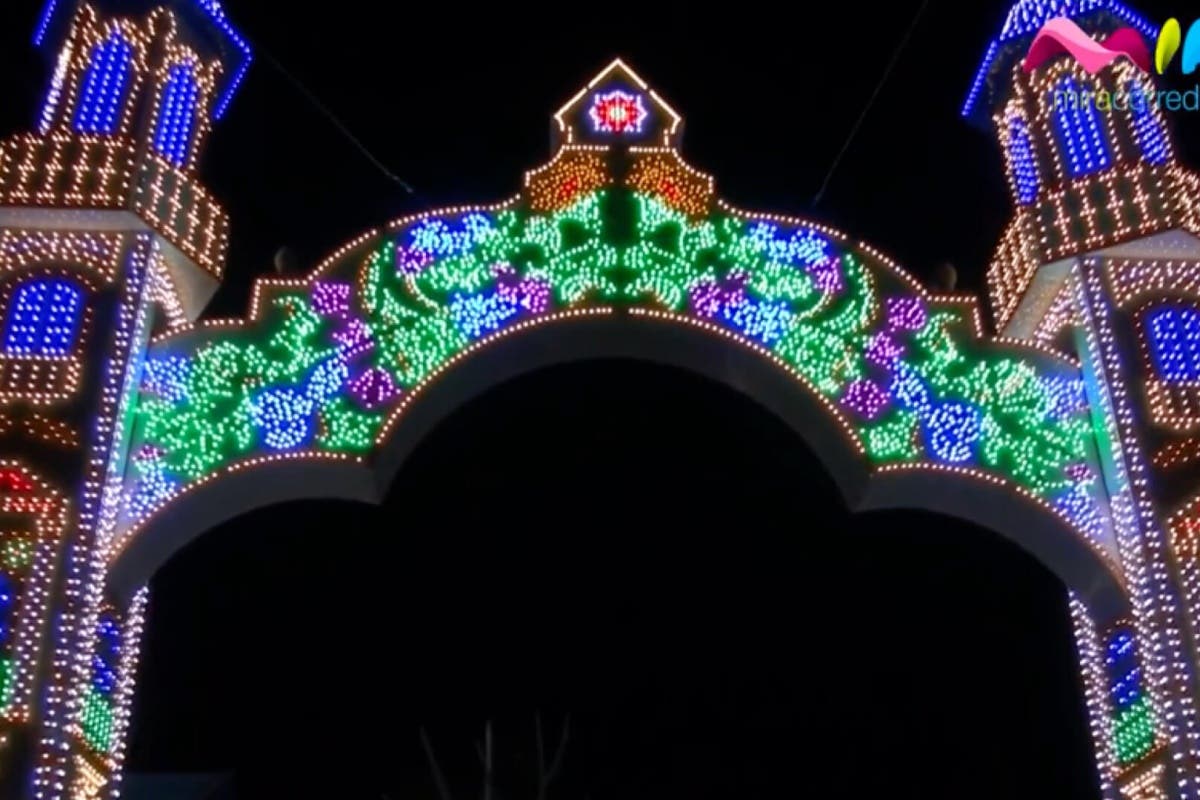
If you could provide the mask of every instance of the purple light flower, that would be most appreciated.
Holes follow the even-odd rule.
[[[889,405],[891,398],[886,390],[873,381],[863,379],[852,382],[848,387],[841,400],[842,405],[854,412],[866,420],[876,420]]]
[[[515,271],[509,265],[498,265],[492,269],[498,278],[497,293],[498,297],[505,302],[534,314],[544,313],[550,307],[551,293],[551,285],[543,279],[531,277],[518,279]]]
[[[349,315],[350,307],[351,285],[343,283],[316,282],[312,290],[312,306],[320,315],[341,319]]]
[[[551,296],[551,285],[546,281],[534,278],[528,278],[521,282],[521,290],[523,294],[522,303],[532,314],[541,314],[549,309]]]
[[[373,410],[387,404],[402,393],[396,386],[392,377],[387,371],[376,367],[371,367],[353,379],[349,385],[349,392],[356,402],[368,410]]]
[[[905,352],[904,346],[896,341],[890,333],[881,332],[874,335],[869,342],[865,354],[867,360],[871,363],[884,368],[890,368]]]
[[[725,293],[724,297],[726,304],[733,305],[739,305],[745,302],[747,298],[746,291],[746,286],[749,280],[749,273],[739,272],[733,272],[724,280],[720,284]]]
[[[153,461],[161,458],[167,453],[163,447],[147,443],[138,448],[135,458],[140,461]]]
[[[830,258],[810,266],[809,271],[818,289],[825,295],[837,294],[843,291],[845,287],[845,282],[839,259],[835,258]]]
[[[690,306],[695,314],[709,319],[719,313],[722,301],[722,292],[719,286],[713,281],[701,281],[690,288]]]
[[[915,297],[889,297],[886,301],[886,313],[888,329],[893,332],[902,331],[913,331],[920,330],[925,324],[928,318],[928,313],[922,301]]]
[[[726,309],[743,305],[746,301],[745,287],[749,277],[745,273],[734,272],[721,281],[703,280],[690,288],[690,305],[694,313],[702,317],[711,318],[716,316]]]
[[[1075,482],[1081,482],[1086,481],[1092,478],[1093,474],[1089,465],[1082,462],[1067,465],[1065,469],[1066,474]]]
[[[333,338],[340,345],[342,357],[348,362],[369,351],[374,345],[370,330],[361,319],[351,319],[340,329],[333,333]]]
[[[399,244],[396,249],[396,266],[397,272],[406,276],[414,276],[418,274],[434,261],[434,255],[426,250],[406,247]]]

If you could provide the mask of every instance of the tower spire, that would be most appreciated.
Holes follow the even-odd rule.
[[[999,33],[989,44],[964,103],[961,113],[971,122],[986,129],[997,104],[1002,103],[1008,91],[1008,78],[1014,65],[1023,60],[1034,37],[1047,21],[1057,17],[1068,17],[1090,34],[1103,37],[1123,27],[1129,27],[1143,35],[1152,45],[1159,29],[1144,16],[1119,0],[1018,0],[1010,8]]]
[[[105,15],[144,15],[158,7],[169,9],[177,22],[178,36],[206,59],[215,59],[221,63],[221,76],[217,82],[210,112],[213,120],[220,120],[227,111],[253,60],[253,51],[245,37],[227,17],[221,0],[45,0],[33,37],[34,44],[53,57],[57,53],[57,46],[68,36],[71,23],[86,2]]]
[[[93,230],[99,223],[111,229],[125,227],[153,231],[160,244],[155,272],[159,296],[171,319],[196,318],[212,295],[223,273],[229,226],[226,214],[198,181],[198,164],[212,126],[232,97],[250,58],[248,45],[227,20],[219,0],[174,0],[155,6],[145,0],[48,0],[34,34],[42,49],[54,51],[54,66],[35,132],[0,142],[0,224],[18,224],[25,228]]]
[[[1014,211],[987,273],[995,324],[1005,335],[1051,343],[1068,329],[1070,318],[1059,311],[1069,305],[1064,295],[1071,259],[1097,253],[1200,255],[1200,206],[1197,202],[1197,177],[1177,162],[1170,128],[1155,75],[1147,71],[1147,59],[1127,55],[1154,51],[1156,29],[1143,17],[1118,0],[1019,0],[1010,10],[1000,33],[989,47],[963,112],[975,123],[989,122],[1003,151]],[[1042,30],[1060,33],[1064,28],[1113,45],[1111,58],[1085,66],[1065,47],[1032,47]]]

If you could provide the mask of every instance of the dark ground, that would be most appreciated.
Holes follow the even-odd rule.
[[[1095,798],[1096,793],[1062,585],[1036,561],[990,534],[950,520],[905,513],[848,518],[830,481],[799,439],[751,401],[686,374],[629,363],[600,363],[549,370],[503,387],[454,414],[417,452],[380,510],[316,502],[279,508],[228,524],[178,556],[156,579],[129,765],[138,770],[237,769],[242,797],[313,797],[338,780],[337,798],[434,797],[416,732],[427,725],[461,799],[478,788],[472,741],[492,718],[505,800],[526,799],[536,709],[550,722],[574,713],[559,798],[1015,798]],[[241,313],[252,277],[269,271],[273,252],[285,243],[308,265],[357,232],[402,214],[449,203],[491,201],[511,194],[523,170],[545,160],[549,114],[614,55],[623,55],[688,118],[685,152],[738,206],[809,215],[811,199],[918,4],[795,3],[788,7],[655,4],[565,6],[343,3],[320,7],[270,0],[226,0],[228,11],[254,42],[301,78],[393,170],[418,189],[411,198],[372,169],[263,57],[212,142],[204,174],[235,220],[229,278],[211,313]],[[964,286],[977,288],[1009,207],[995,143],[957,116],[977,62],[1004,15],[1003,3],[933,2],[814,217],[873,242],[926,279],[944,259],[957,263]],[[27,42],[37,11],[35,0],[8,0],[0,10],[0,132],[29,127],[45,72]],[[1140,5],[1159,19],[1181,11],[1164,1]],[[1194,152],[1195,120],[1182,121],[1183,153]]]

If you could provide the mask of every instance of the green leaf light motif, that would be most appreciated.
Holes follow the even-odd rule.
[[[277,290],[252,325],[213,328],[155,344],[148,358],[136,412],[134,472],[126,508],[133,521],[145,518],[181,490],[245,459],[282,452],[366,456],[375,448],[391,411],[460,353],[516,324],[568,310],[607,308],[654,310],[720,326],[747,344],[771,352],[841,412],[867,458],[877,465],[942,465],[972,469],[1012,482],[1050,504],[1085,530],[1100,518],[1090,491],[1090,431],[1081,380],[1044,374],[1034,362],[978,340],[962,305],[936,304],[874,256],[809,225],[760,220],[721,209],[699,218],[679,211],[655,195],[608,186],[577,197],[553,212],[535,213],[522,206],[419,219],[303,287]]]

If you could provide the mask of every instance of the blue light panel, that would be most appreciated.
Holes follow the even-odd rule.
[[[1055,94],[1057,98],[1081,97],[1078,102],[1057,102],[1053,113],[1054,125],[1060,146],[1060,151],[1071,177],[1081,177],[1109,167],[1110,159],[1103,126],[1096,109],[1074,78],[1066,77],[1057,82]]]
[[[91,55],[91,62],[82,82],[74,118],[74,128],[78,133],[110,135],[116,133],[123,104],[131,79],[133,51],[130,44],[117,35],[94,46]]]
[[[11,355],[59,356],[68,354],[74,347],[78,335],[83,309],[83,294],[79,286],[64,280],[52,279],[31,281],[20,285],[14,293],[8,311],[4,339],[4,352]]]
[[[1200,309],[1189,307],[1168,306],[1149,311],[1144,322],[1151,351],[1159,377],[1170,383],[1188,383],[1200,381]]]
[[[198,88],[191,67],[186,65],[176,65],[170,70],[163,92],[154,139],[155,149],[165,158],[179,168],[185,166],[188,160],[194,126]]]
[[[1017,116],[1010,120],[1009,129],[1009,156],[1010,164],[1019,202],[1024,205],[1031,203],[1036,199],[1039,188],[1039,177],[1033,147],[1025,121]]]

